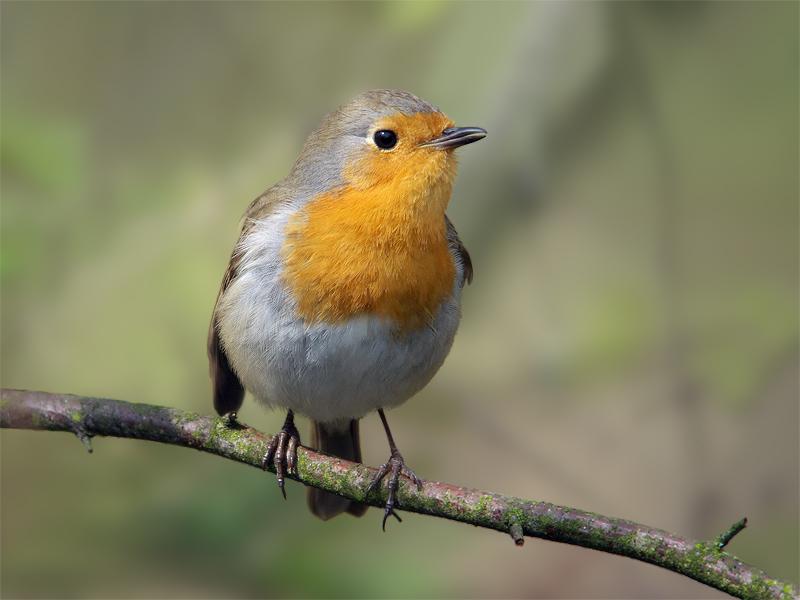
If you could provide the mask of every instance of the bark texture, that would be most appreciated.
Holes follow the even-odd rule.
[[[627,520],[605,516],[573,508],[430,481],[425,481],[421,492],[405,482],[401,483],[398,496],[401,510],[453,520],[506,533],[520,546],[525,536],[566,543],[637,559],[673,571],[740,598],[800,598],[796,584],[771,578],[760,569],[744,563],[723,549],[731,538],[744,528],[744,519],[712,540],[692,540]],[[195,414],[172,408],[107,399],[41,392],[3,389],[0,404],[0,427],[6,428],[73,432],[88,448],[92,436],[126,437],[189,447],[259,468],[271,437],[246,426],[228,424],[223,419]],[[376,469],[317,453],[304,447],[298,449],[298,476],[290,476],[302,483],[360,502],[382,507],[386,499],[385,487],[365,498],[365,491]]]

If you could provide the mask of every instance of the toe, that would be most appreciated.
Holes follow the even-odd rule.
[[[386,508],[384,512],[384,516],[382,522],[382,531],[386,532],[385,526],[389,516],[394,516],[398,522],[402,522],[401,517],[392,509]]]
[[[264,470],[269,470],[269,467],[276,452],[278,443],[278,435],[273,436],[268,445],[267,451],[264,456],[262,460],[262,465],[261,465]]]
[[[410,469],[404,466],[402,472],[404,476],[413,482],[418,491],[422,491],[422,480]]]
[[[285,499],[286,495],[284,485],[284,478],[285,470],[284,466],[285,460],[287,435],[285,431],[281,431],[276,438],[278,438],[277,447],[274,457],[274,462],[278,484]]]
[[[286,451],[287,473],[292,474],[292,473],[297,474],[297,447],[300,439],[296,436],[293,436],[289,438]]]
[[[367,496],[378,487],[381,481],[388,475],[387,489],[388,487],[387,499],[384,508],[384,514],[382,522],[382,529],[385,531],[386,522],[390,516],[394,516],[399,522],[403,521],[395,511],[397,504],[397,494],[401,476],[408,478],[420,491],[422,487],[422,481],[418,478],[414,472],[406,467],[402,457],[399,453],[395,451],[387,462],[380,467],[367,488],[366,493]]]
[[[367,488],[366,493],[367,496],[371,494],[379,485],[389,471],[390,466],[387,462],[380,467]]]

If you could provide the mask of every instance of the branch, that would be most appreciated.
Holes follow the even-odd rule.
[[[739,598],[799,598],[797,585],[771,578],[759,569],[744,563],[722,549],[745,526],[739,522],[713,540],[691,540],[629,521],[538,501],[533,501],[426,480],[421,491],[401,482],[398,499],[403,510],[434,516],[503,532],[510,535],[516,544],[521,545],[525,536],[566,543],[637,559],[683,575]],[[259,468],[270,437],[246,426],[232,427],[223,420],[160,406],[61,394],[3,389],[0,404],[0,428],[70,431],[88,446],[91,436],[108,436],[148,440],[193,448]],[[386,500],[384,488],[367,497],[363,494],[376,469],[318,453],[308,448],[299,448],[296,481],[381,508]]]

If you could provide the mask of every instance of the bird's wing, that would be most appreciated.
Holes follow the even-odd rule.
[[[223,278],[215,303],[208,334],[207,347],[214,406],[218,414],[223,415],[236,410],[241,406],[244,395],[244,387],[231,366],[219,336],[217,311],[220,298],[238,274],[238,268],[242,258],[240,248],[241,243],[256,221],[270,215],[286,196],[278,186],[273,186],[253,201],[245,212],[242,222],[240,235]]]
[[[448,243],[451,250],[456,258],[461,264],[463,276],[460,283],[462,287],[472,282],[473,274],[473,268],[471,258],[468,251],[461,241],[456,230],[449,217],[445,216],[446,222]]]

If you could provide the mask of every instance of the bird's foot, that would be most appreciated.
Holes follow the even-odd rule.
[[[366,492],[367,496],[379,486],[381,481],[388,475],[388,496],[385,506],[382,527],[384,531],[386,522],[390,516],[394,516],[400,523],[402,520],[394,510],[397,505],[396,495],[399,485],[401,475],[405,477],[415,484],[418,490],[422,490],[422,482],[411,469],[407,467],[401,454],[397,451],[393,450],[389,460],[380,467],[377,473],[369,485]]]
[[[262,461],[262,468],[267,471],[272,463],[275,468],[278,485],[285,500],[286,496],[284,478],[286,474],[297,474],[297,448],[300,444],[299,433],[293,422],[293,416],[290,410],[282,429],[271,439],[266,453]]]
[[[242,424],[238,420],[238,415],[236,411],[231,411],[226,413],[221,417],[226,427],[233,429],[239,429],[243,428]]]

